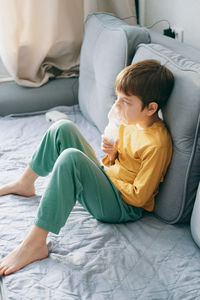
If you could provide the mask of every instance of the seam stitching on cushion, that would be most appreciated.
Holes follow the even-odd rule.
[[[200,74],[200,70],[194,70],[187,68],[183,68],[168,57],[166,55],[159,52],[159,55],[164,58],[169,59],[167,60],[178,68],[183,71],[190,71],[195,73]],[[153,45],[157,45],[155,44],[147,44],[141,43],[143,44],[138,44],[140,45],[136,48],[144,47],[148,49],[150,48],[152,52],[155,52],[153,53],[158,54],[158,51],[157,51],[150,46]],[[168,50],[172,53],[173,53],[177,54],[176,53],[169,49],[163,46],[162,47]],[[184,59],[184,55],[183,57],[182,55],[178,54],[180,57]],[[193,62],[192,60],[187,59],[188,61]],[[199,66],[200,68],[200,65]]]
[[[179,219],[183,212],[185,206],[186,198],[188,194],[188,183],[190,172],[192,168],[194,158],[197,146],[198,138],[200,130],[200,115],[199,113],[195,135],[192,149],[188,166],[186,173],[185,181],[184,186],[183,197],[183,201],[181,209],[179,215],[177,219]]]
[[[156,217],[161,220],[166,222],[168,224],[176,224],[179,220],[180,222],[181,215],[183,212],[185,205],[186,199],[188,192],[188,183],[190,172],[192,167],[192,163],[195,155],[195,151],[197,147],[197,143],[200,130],[200,113],[198,119],[197,124],[193,145],[189,161],[187,167],[186,175],[184,185],[183,195],[183,199],[182,204],[179,210],[178,216],[175,218],[171,220],[161,217],[155,213]]]

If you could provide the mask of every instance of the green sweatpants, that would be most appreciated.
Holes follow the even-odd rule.
[[[116,188],[100,165],[93,150],[75,126],[71,121],[62,120],[55,123],[49,128],[29,164],[33,171],[40,176],[46,176],[52,171],[51,177],[40,203],[35,221],[36,225],[48,231],[58,234],[60,230],[64,225],[77,200],[87,211],[99,221],[111,223],[118,223],[137,220],[142,217],[143,209],[126,204],[122,199],[120,191]]]

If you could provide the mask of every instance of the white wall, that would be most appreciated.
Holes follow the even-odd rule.
[[[147,26],[147,27],[162,19],[167,19],[172,27],[176,27],[183,28],[184,32],[183,38],[183,42],[188,44],[196,48],[200,49],[200,0],[139,0],[140,8],[140,17],[141,25]],[[168,26],[167,22],[161,22],[150,29],[158,32],[163,33],[163,29],[167,28]]]

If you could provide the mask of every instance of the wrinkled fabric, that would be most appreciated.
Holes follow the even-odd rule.
[[[5,299],[42,299],[97,300],[110,300],[117,299],[121,300],[172,299],[181,299],[187,300],[200,298],[200,251],[193,241],[190,232],[189,225],[167,225],[149,214],[137,222],[114,225],[101,223],[94,219],[78,202],[72,212],[66,224],[62,229],[59,235],[48,234],[49,257],[41,261],[34,262],[13,274],[2,277],[2,286]],[[32,154],[50,124],[46,122],[44,115],[4,119],[0,119],[0,185],[16,178],[22,173]],[[12,195],[0,197],[0,257],[4,256],[22,241],[31,227],[42,195],[50,177],[46,177],[36,180],[36,196],[29,198]],[[95,149],[99,159],[103,157],[103,153],[99,149],[101,137],[97,129],[89,124],[81,115],[77,107],[69,107],[65,109],[70,120],[75,122],[80,130]]]

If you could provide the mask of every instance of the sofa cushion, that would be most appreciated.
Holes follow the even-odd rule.
[[[89,15],[86,21],[84,38],[81,51],[80,64],[79,91],[79,102],[80,108],[84,116],[97,127],[102,133],[108,122],[107,114],[116,98],[115,93],[115,80],[118,73],[131,62],[136,46],[141,43],[146,43],[150,42],[149,32],[146,29],[135,26],[128,25],[118,18],[111,14],[105,13],[96,13]]]
[[[169,68],[173,73],[175,77],[175,85],[167,105],[162,111],[163,117],[168,127],[173,139],[173,153],[172,160],[167,172],[164,182],[160,187],[160,191],[156,198],[155,210],[155,214],[168,223],[186,222],[190,220],[191,214],[200,177],[200,90],[200,64],[193,62],[170,50],[158,44],[140,44],[132,62],[133,63],[145,59],[156,59]]]
[[[38,88],[32,87],[26,87],[20,86],[13,81],[1,83],[0,86],[0,116],[3,116],[11,114],[25,113],[43,111],[56,106],[61,106],[63,105],[70,106],[78,103],[78,78],[74,77],[75,78],[62,78],[51,80],[46,84]]]

